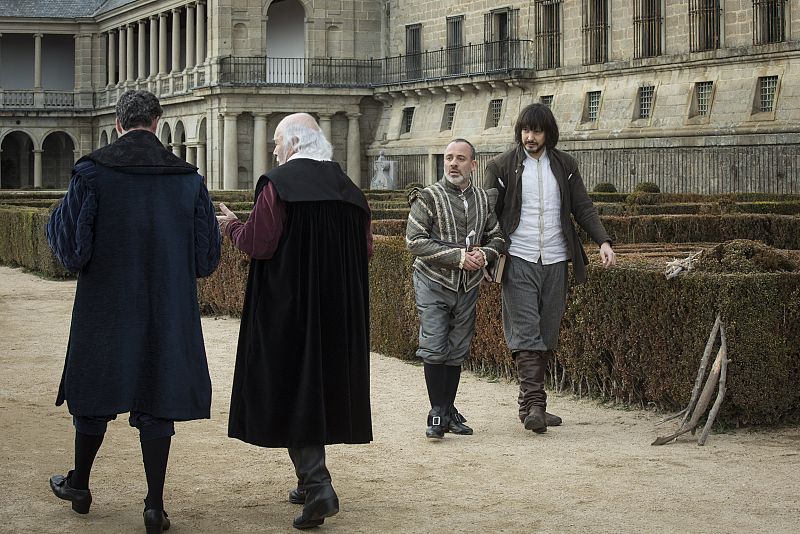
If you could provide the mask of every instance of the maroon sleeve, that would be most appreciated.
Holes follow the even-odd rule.
[[[227,225],[226,232],[235,246],[253,259],[271,259],[276,250],[282,234],[286,215],[285,205],[278,196],[273,184],[269,182],[259,195],[252,211],[246,222],[232,221]]]

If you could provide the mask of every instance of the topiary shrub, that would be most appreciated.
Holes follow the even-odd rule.
[[[655,193],[660,193],[660,187],[656,183],[650,182],[639,182],[634,188],[634,192]]]
[[[618,192],[616,187],[613,183],[607,182],[600,182],[593,187],[593,192],[598,193],[616,193]]]
[[[781,251],[754,240],[738,239],[718,244],[712,248],[704,250],[694,261],[693,270],[700,272],[725,273],[758,273],[781,272],[793,272],[798,270],[798,266],[794,259]]]

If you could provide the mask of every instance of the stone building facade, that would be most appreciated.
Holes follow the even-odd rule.
[[[315,115],[334,144],[334,155],[357,183],[368,186],[374,160],[382,151],[398,171],[398,184],[434,181],[441,173],[441,153],[449,138],[465,137],[477,144],[482,162],[512,145],[515,115],[530,102],[542,102],[552,107],[561,128],[560,146],[578,155],[587,184],[609,181],[625,191],[642,181],[655,181],[666,191],[800,193],[800,0],[532,0],[503,3],[480,0],[173,0],[0,0],[0,188],[65,187],[73,159],[115,139],[113,125],[115,100],[127,88],[146,88],[160,96],[165,112],[157,135],[177,154],[198,165],[212,189],[250,188],[258,175],[272,166],[272,136],[277,122],[288,113],[305,110]]]

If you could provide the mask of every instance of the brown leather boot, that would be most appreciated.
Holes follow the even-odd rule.
[[[549,353],[545,351],[520,351],[516,353],[515,360],[520,386],[520,390],[518,399],[519,405],[519,415],[526,429],[541,433],[545,432],[547,428],[547,420],[545,412],[546,402],[546,393],[544,389],[545,373]]]

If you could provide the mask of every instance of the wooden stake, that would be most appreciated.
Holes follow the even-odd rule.
[[[727,366],[729,362],[727,358],[727,350],[726,335],[724,325],[721,325],[721,346],[720,350],[723,356],[721,367],[721,372],[719,382],[719,390],[714,404],[710,412],[703,430],[698,440],[698,445],[703,446],[709,434],[713,424],[724,398],[726,390]]]
[[[686,409],[685,414],[681,422],[681,429],[686,424],[688,419],[692,414],[699,395],[702,382],[710,355],[719,329],[721,324],[721,318],[719,313],[718,313],[709,336],[698,371],[691,399]]]

